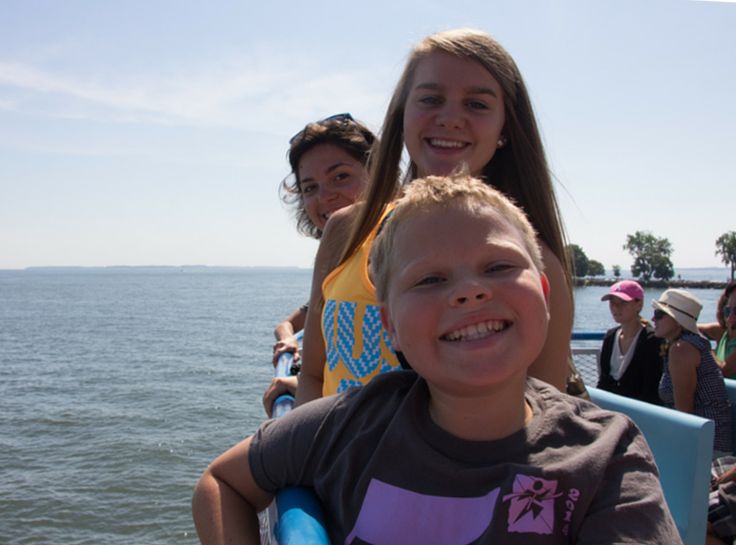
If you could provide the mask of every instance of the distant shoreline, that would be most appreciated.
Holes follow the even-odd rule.
[[[231,266],[188,264],[186,265],[131,265],[85,266],[64,265],[58,266],[32,266],[20,269],[6,269],[0,268],[0,273],[6,274],[11,273],[51,274],[56,273],[94,273],[98,272],[125,273],[169,273],[173,272],[186,273],[226,272],[251,271],[257,272],[280,271],[286,272],[293,271],[301,274],[309,272],[312,268],[295,266]],[[643,281],[637,280],[644,288],[664,289],[674,287],[721,290],[727,285],[730,272],[727,268],[713,267],[676,268],[676,277],[668,281],[656,280]],[[606,271],[606,276],[586,277],[574,277],[574,287],[598,286],[607,287],[619,280],[628,279],[622,276],[617,278],[613,276],[612,271]],[[720,280],[715,278],[725,278]]]
[[[705,289],[724,290],[728,282],[722,281],[698,280],[688,280],[675,278],[667,281],[661,280],[650,280],[646,281],[638,279],[635,280],[645,288],[659,288],[663,289],[672,288],[682,288]],[[599,286],[607,287],[619,280],[623,280],[623,278],[617,279],[593,277],[574,277],[574,287]]]

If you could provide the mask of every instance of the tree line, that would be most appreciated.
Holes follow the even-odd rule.
[[[666,238],[660,238],[647,231],[637,231],[633,234],[627,234],[626,243],[622,246],[635,258],[630,270],[633,277],[646,281],[653,279],[670,280],[674,275],[674,267],[671,260],[673,249],[671,242]],[[589,259],[581,247],[575,244],[568,244],[567,251],[574,273],[577,277],[605,275],[605,269],[602,263],[593,259]],[[731,269],[731,280],[733,280],[736,269],[736,231],[730,231],[721,235],[715,242],[715,255],[721,257],[721,261]],[[612,268],[615,277],[619,277],[621,273],[621,267],[613,264]]]

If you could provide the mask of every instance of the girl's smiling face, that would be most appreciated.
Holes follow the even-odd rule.
[[[505,114],[502,89],[496,79],[477,61],[462,58],[443,52],[433,52],[418,63],[411,84],[404,112],[404,133],[405,145],[412,161],[416,165],[418,177],[449,174],[461,163],[467,164],[472,175],[478,176],[496,152],[505,122]]]
[[[312,223],[322,230],[331,214],[337,210],[354,203],[358,198],[367,183],[368,175],[366,170],[362,163],[338,146],[329,144],[320,144],[304,153],[299,162],[298,171],[299,187],[305,210]]]
[[[453,395],[466,395],[473,392],[485,393],[514,381],[525,381],[527,368],[539,354],[546,338],[548,315],[546,278],[539,273],[525,247],[521,234],[494,209],[487,207],[472,212],[458,204],[418,213],[405,219],[395,235],[388,295],[383,315],[393,346],[404,353],[413,367],[426,379],[431,388]]]

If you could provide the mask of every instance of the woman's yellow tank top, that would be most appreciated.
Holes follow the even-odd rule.
[[[388,212],[387,211],[368,237],[352,256],[330,273],[325,279],[322,286],[325,303],[322,314],[322,328],[325,344],[326,362],[323,377],[323,396],[331,395],[355,385],[365,384],[378,374],[399,369],[400,365],[386,332],[382,325],[374,287],[368,276],[368,261],[371,246],[379,228]]]

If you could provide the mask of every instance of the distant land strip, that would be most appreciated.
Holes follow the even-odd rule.
[[[725,289],[727,282],[721,281],[697,280],[688,280],[675,278],[669,280],[651,279],[649,280],[635,279],[643,288],[660,288],[664,289],[671,288],[715,289],[720,290]],[[620,280],[624,280],[624,278],[615,279],[596,277],[574,277],[574,287],[599,286],[607,287]]]

